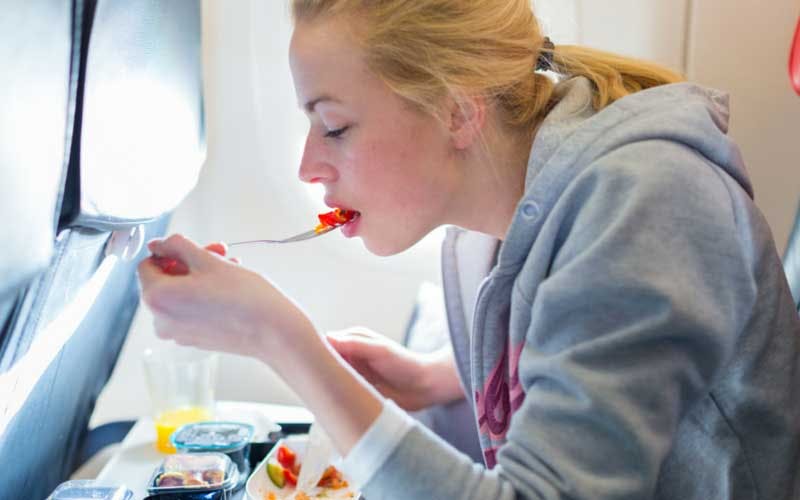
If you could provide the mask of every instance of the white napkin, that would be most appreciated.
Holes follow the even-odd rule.
[[[299,475],[297,488],[300,491],[308,492],[315,488],[325,470],[338,456],[335,451],[331,441],[320,425],[312,424],[310,428],[306,449]]]

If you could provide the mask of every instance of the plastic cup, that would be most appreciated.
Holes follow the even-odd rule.
[[[143,357],[145,377],[151,400],[156,433],[156,449],[163,453],[173,453],[177,452],[170,442],[170,437],[177,428],[189,423],[214,419],[214,390],[218,358],[216,354],[191,348],[174,346],[154,351],[150,349],[146,350]]]

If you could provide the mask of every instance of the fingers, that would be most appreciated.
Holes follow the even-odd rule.
[[[148,290],[156,283],[164,278],[165,268],[169,265],[158,259],[159,258],[149,257],[141,261],[137,268],[140,282],[143,290]]]
[[[150,257],[141,261],[137,269],[141,292],[141,299],[155,315],[164,314],[171,309],[171,305],[174,301],[173,298],[176,291],[176,286],[182,286],[182,283],[178,283],[175,279],[167,275],[166,271]]]
[[[339,339],[358,338],[366,340],[375,340],[386,341],[385,337],[365,327],[352,327],[341,330],[327,332],[327,336]]]
[[[195,335],[197,329],[181,321],[176,321],[160,315],[155,315],[153,319],[153,325],[156,336],[163,340],[170,340],[181,346],[191,346],[199,348],[203,348],[204,344],[202,336]]]
[[[202,249],[191,240],[179,234],[175,234],[166,239],[155,239],[148,242],[148,247],[153,254],[152,261],[163,273],[171,275],[184,275],[189,273],[190,269],[202,269],[211,262],[212,253],[224,258],[227,254],[227,245],[223,242],[217,242],[207,245]],[[239,263],[238,259],[233,258],[228,260],[237,264]]]
[[[223,242],[215,242],[217,243],[212,243],[206,246],[205,249],[222,257],[226,257],[228,249],[227,245]],[[231,257],[227,259],[227,260],[235,264],[240,265],[242,261],[236,257]]]
[[[183,263],[190,269],[201,269],[207,267],[214,257],[205,249],[200,247],[194,242],[182,235],[178,234],[174,234],[166,239],[156,239],[148,242],[148,249],[152,252],[154,256],[169,259],[166,262],[173,260]],[[215,250],[224,251],[224,246],[220,247],[215,244],[213,246]],[[155,263],[164,263],[163,258]]]
[[[386,346],[383,341],[369,337],[360,335],[344,334],[335,333],[332,335],[328,334],[326,337],[331,346],[344,358],[350,361],[365,359],[374,359],[382,356],[386,351]]]
[[[368,351],[371,355],[375,355],[386,352],[394,342],[389,339],[366,328],[361,328],[357,329],[350,329],[330,332],[325,335],[338,351],[338,346],[354,354],[358,354]]]
[[[183,275],[188,274],[189,270],[188,266],[184,263],[178,260],[173,258],[153,255],[149,258],[152,262],[161,269],[163,273],[171,275]]]

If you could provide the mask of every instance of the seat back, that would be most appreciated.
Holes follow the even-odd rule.
[[[0,468],[0,500],[43,499],[75,469],[96,399],[111,373],[139,302],[135,267],[144,256],[143,241],[164,234],[170,213],[194,186],[204,159],[205,147],[200,52],[200,0],[8,0],[0,4],[0,57],[12,65],[0,73],[0,204],[6,239],[0,261],[0,456],[4,467]]]

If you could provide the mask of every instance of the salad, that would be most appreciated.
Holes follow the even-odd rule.
[[[302,465],[297,453],[285,444],[279,444],[276,452],[267,461],[265,465],[266,474],[274,488],[263,495],[263,500],[279,500],[283,499],[304,500],[311,500],[321,498],[358,498],[355,494],[348,490],[349,485],[339,470],[332,465],[328,466],[316,484],[315,491],[300,491],[296,489],[298,476]]]

